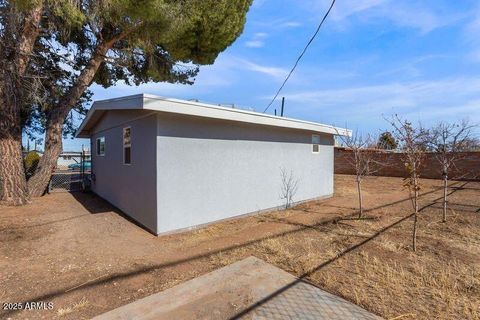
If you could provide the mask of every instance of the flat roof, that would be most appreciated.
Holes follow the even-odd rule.
[[[168,98],[147,94],[138,94],[136,95],[126,96],[117,98],[95,101],[86,116],[76,134],[77,138],[86,138],[90,137],[90,131],[96,124],[105,112],[111,110],[147,110],[199,117],[217,119],[262,125],[302,130],[335,135],[350,135],[352,131],[345,129],[318,123],[250,111],[186,100]]]

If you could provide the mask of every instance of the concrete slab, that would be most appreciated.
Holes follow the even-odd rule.
[[[155,319],[229,319],[233,318],[250,319],[330,319],[334,320],[347,319],[373,320],[381,318],[349,302],[302,281],[290,274],[255,257],[251,257],[191,280],[159,293],[149,296],[96,317],[95,320],[105,320],[136,319],[140,320]]]

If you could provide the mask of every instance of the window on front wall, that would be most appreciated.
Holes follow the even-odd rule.
[[[320,145],[320,136],[318,135],[312,135],[312,152],[315,153],[319,153]]]
[[[105,137],[100,137],[96,139],[96,154],[99,156],[104,156],[105,154]]]
[[[124,164],[131,164],[131,128],[129,127],[125,127],[123,130],[123,155]]]

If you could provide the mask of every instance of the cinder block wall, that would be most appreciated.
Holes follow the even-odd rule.
[[[462,159],[456,162],[456,167],[451,169],[450,178],[462,180],[480,180],[480,152],[464,152],[459,154]],[[373,152],[373,159],[384,164],[374,175],[381,176],[404,177],[406,176],[405,166],[402,157],[402,153],[384,152]],[[334,154],[334,169],[336,174],[354,174],[354,169],[351,163],[353,159],[352,151],[348,149],[336,146]],[[441,179],[441,170],[434,153],[427,153],[421,171],[421,177],[426,178],[437,179]]]

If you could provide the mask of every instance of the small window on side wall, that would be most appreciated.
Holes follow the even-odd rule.
[[[320,136],[318,135],[312,135],[312,152],[315,153],[319,153],[320,149]]]
[[[105,154],[105,137],[100,137],[96,139],[96,154],[99,156],[104,156]]]
[[[123,130],[123,156],[124,164],[131,164],[131,128],[126,126]]]

